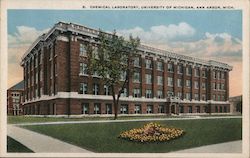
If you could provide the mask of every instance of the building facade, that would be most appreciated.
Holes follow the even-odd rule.
[[[98,41],[98,30],[92,29],[78,24],[59,22],[47,33],[38,38],[24,55],[21,64],[23,66],[25,87],[24,90],[24,113],[31,115],[51,115],[110,114],[115,113],[109,88],[103,84],[102,79],[96,74],[90,76],[87,72],[87,53],[85,47],[86,43],[90,43],[96,46]],[[154,48],[144,45],[139,45],[137,54],[134,58],[135,73],[129,78],[129,82],[125,89],[120,100],[119,114],[164,114],[199,113],[203,114],[210,113],[226,113],[230,112],[229,95],[229,72],[233,68],[227,64],[211,60],[204,60]]]
[[[229,100],[231,106],[230,107],[230,112],[233,113],[242,113],[242,95],[238,96],[230,97]]]
[[[7,114],[10,115],[22,115],[23,113],[23,104],[24,100],[23,96],[24,92],[24,81],[22,81],[18,83],[7,90]]]

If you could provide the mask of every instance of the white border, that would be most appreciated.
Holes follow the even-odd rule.
[[[160,153],[148,154],[128,154],[130,153],[122,154],[119,153],[115,154],[104,153],[90,154],[82,154],[76,153],[72,154],[62,153],[64,154],[56,153],[44,153],[24,154],[20,153],[16,154],[12,154],[6,153],[6,106],[1,106],[0,115],[1,115],[0,120],[1,120],[0,129],[1,130],[0,157],[35,157],[39,156],[48,157],[54,156],[55,157],[78,157],[82,156],[95,157],[231,157],[249,157],[249,112],[249,49],[249,0],[216,0],[201,0],[197,1],[177,0],[172,0],[166,1],[160,0],[154,1],[136,0],[138,1],[130,0],[124,0],[126,1],[116,0],[111,1],[105,0],[76,0],[72,1],[66,0],[41,0],[43,1],[35,0],[30,0],[26,1],[22,0],[2,0],[0,4],[1,16],[1,35],[1,47],[0,78],[0,83],[1,105],[6,105],[7,76],[7,13],[7,9],[59,9],[63,10],[64,9],[69,10],[74,9],[81,10],[83,5],[89,6],[90,4],[103,5],[101,4],[109,5],[113,5],[117,4],[124,5],[141,5],[141,4],[149,6],[150,5],[161,5],[174,4],[184,6],[195,6],[200,5],[204,6],[214,5],[212,6],[223,5],[227,5],[234,6],[235,9],[243,9],[243,95],[243,154],[213,154],[215,153],[207,154],[174,154],[170,153],[164,154]]]

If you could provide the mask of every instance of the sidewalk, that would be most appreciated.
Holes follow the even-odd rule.
[[[173,153],[242,153],[242,142],[240,139],[239,141],[235,141],[223,143],[218,144],[210,145],[199,147],[188,149],[172,152]]]
[[[64,142],[61,141],[45,135],[41,134],[25,129],[11,125],[8,125],[7,128],[7,135],[11,137],[17,141],[21,143],[36,153],[42,153],[46,152],[47,153],[91,153],[91,152],[87,150],[68,143]]]

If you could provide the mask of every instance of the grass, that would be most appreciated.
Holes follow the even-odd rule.
[[[148,153],[157,152],[161,153],[173,151],[195,147],[206,145],[238,140],[242,139],[242,119],[213,119],[199,120],[155,121],[163,125],[174,127],[183,129],[186,132],[185,135],[177,139],[162,143],[145,143],[145,144],[123,140],[117,137],[122,131],[140,127],[148,122],[133,122],[111,123],[100,123],[78,124],[49,125],[24,126],[24,128],[30,129],[30,130],[45,134],[64,141],[84,148],[91,151],[96,152],[103,152],[130,153],[128,152],[137,153]]]
[[[18,152],[27,153],[34,152],[22,144],[18,142],[10,137],[7,137],[7,152],[13,152],[11,153],[15,152],[20,153]]]
[[[79,118],[75,118],[59,117],[45,117],[47,116],[42,117],[24,116],[8,116],[7,120],[8,124],[14,124],[27,123],[52,122],[71,121],[79,121],[98,120],[113,120],[114,118],[114,116],[108,117],[100,117],[96,116],[96,117],[91,116],[87,116]],[[180,117],[188,117],[186,116],[179,116],[161,115],[150,115],[148,116],[118,116],[118,120],[122,120],[137,119],[144,119],[157,118],[161,118]],[[203,115],[205,116],[200,116],[202,117],[207,116],[205,117],[222,116],[233,116],[231,115]]]

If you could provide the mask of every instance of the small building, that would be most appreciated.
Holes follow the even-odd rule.
[[[230,106],[230,112],[233,113],[242,113],[242,95],[238,96],[231,97],[229,98]]]
[[[22,81],[18,83],[13,86],[7,90],[7,114],[10,115],[22,115],[23,113],[23,101],[24,85],[24,81]]]

